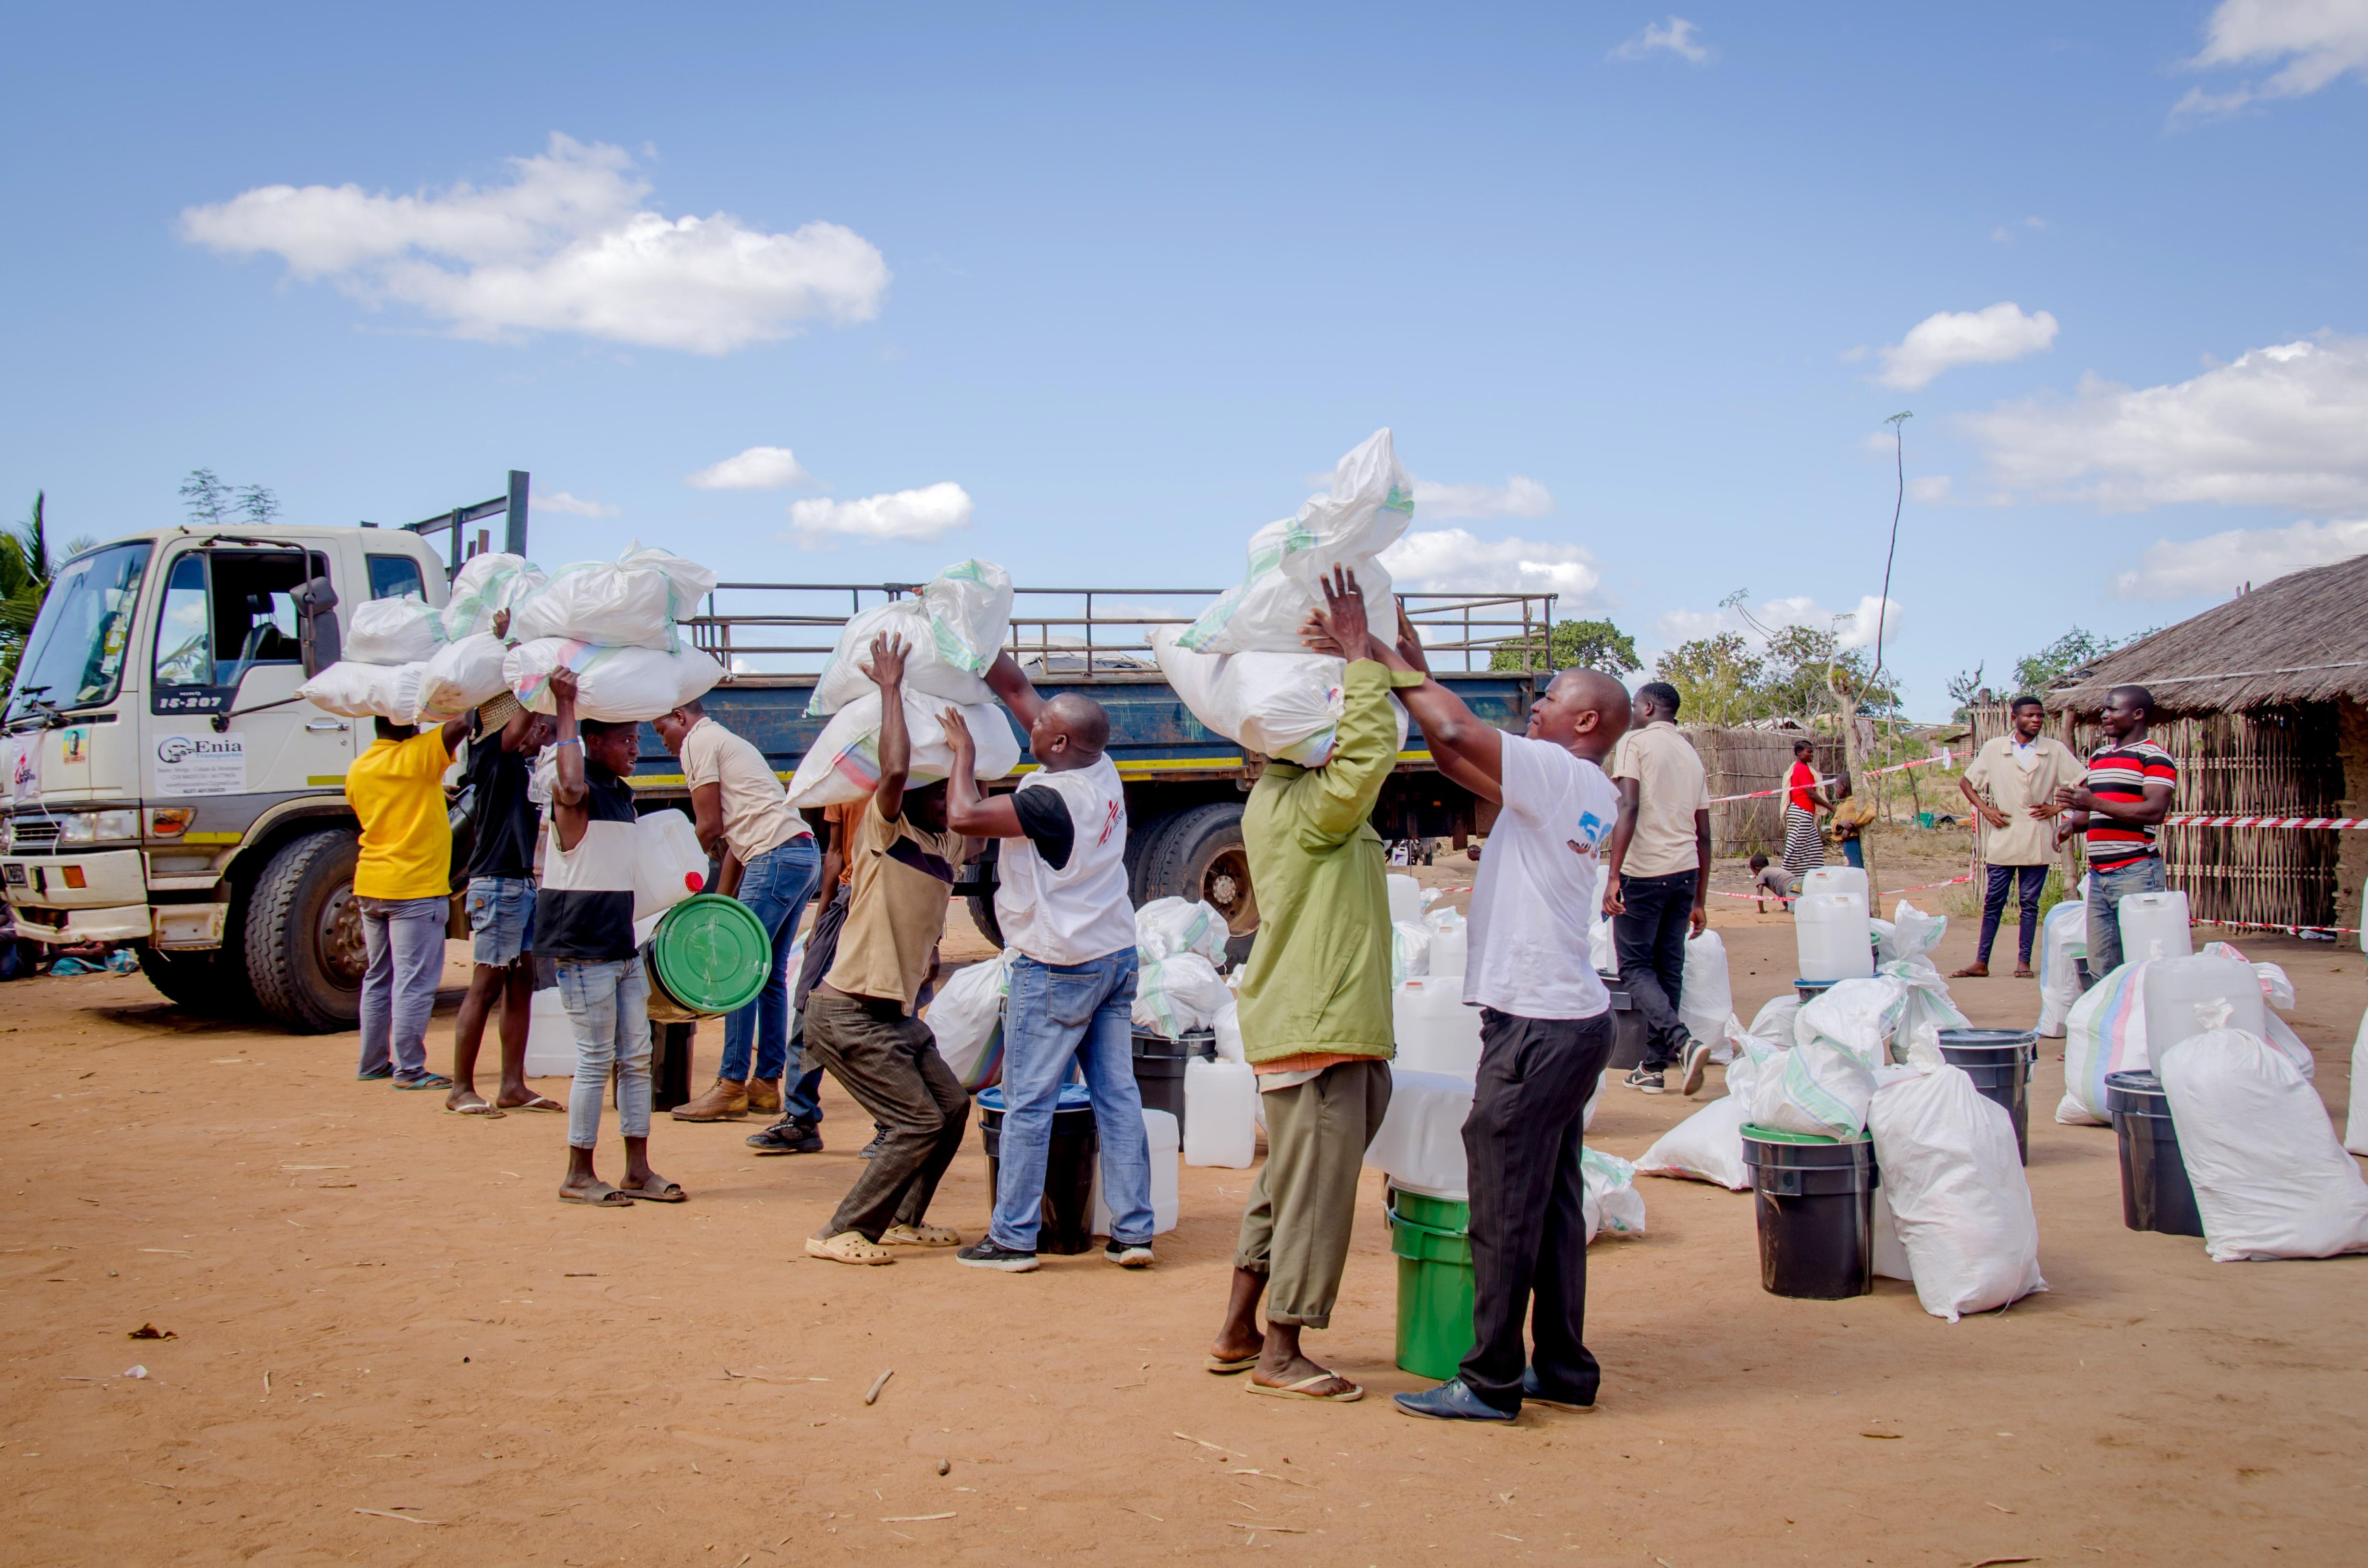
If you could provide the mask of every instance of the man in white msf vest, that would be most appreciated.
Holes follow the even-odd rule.
[[[1128,828],[1121,780],[1105,753],[1110,723],[1100,704],[1074,692],[1042,699],[1006,652],[985,677],[1027,730],[1037,766],[1012,794],[983,799],[973,777],[974,744],[960,714],[949,709],[942,721],[956,755],[949,785],[948,826],[967,835],[1003,839],[996,911],[1007,945],[1018,951],[1009,973],[1002,1086],[1006,1102],[993,1220],[986,1236],[956,1255],[962,1265],[1012,1272],[1033,1271],[1053,1116],[1073,1059],[1082,1064],[1099,1133],[1104,1197],[1112,1220],[1106,1258],[1136,1268],[1153,1262],[1149,1155],[1133,1065],[1132,1015],[1136,988],[1136,936],[1123,858]]]

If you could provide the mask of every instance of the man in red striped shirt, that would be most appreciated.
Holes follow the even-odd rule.
[[[2109,693],[2100,722],[2107,744],[2091,756],[2083,784],[2057,790],[2056,801],[2066,809],[2056,833],[2059,845],[2073,832],[2084,830],[2089,871],[2087,961],[2090,975],[2101,977],[2123,962],[2116,910],[2123,895],[2167,891],[2167,877],[2157,842],[2158,826],[2169,812],[2177,778],[2177,765],[2168,753],[2146,738],[2152,706],[2151,693],[2140,686],[2122,686]]]

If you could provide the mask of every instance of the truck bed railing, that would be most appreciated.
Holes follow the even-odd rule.
[[[919,584],[811,584],[726,582],[708,596],[703,613],[682,623],[693,644],[740,676],[816,674],[835,647],[840,628],[856,614],[919,591]],[[1219,589],[1019,588],[1007,646],[1031,672],[1065,676],[1130,674],[1156,670],[1150,631],[1159,625],[1188,625]],[[1497,592],[1412,592],[1396,595],[1437,669],[1488,670],[1502,653],[1518,671],[1547,670],[1556,595]]]

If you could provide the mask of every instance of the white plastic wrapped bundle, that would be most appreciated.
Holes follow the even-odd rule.
[[[2042,1005],[2035,1029],[2043,1038],[2064,1039],[2068,1014],[2082,994],[2077,961],[2086,954],[2086,894],[2059,903],[2044,916],[2039,942],[2039,985]]]
[[[564,665],[578,678],[578,717],[603,722],[646,722],[706,693],[723,676],[722,665],[695,648],[674,653],[641,646],[601,645],[546,637],[513,647],[505,654],[504,677],[508,688],[530,710],[546,714],[557,711],[548,683],[552,673]]]
[[[1133,1023],[1174,1040],[1193,1030],[1212,1028],[1220,1010],[1235,1001],[1230,989],[1207,959],[1196,952],[1186,951],[1141,964],[1138,971],[1137,987],[1132,1014]]]
[[[1008,572],[999,564],[973,559],[946,567],[924,587],[921,597],[929,617],[936,652],[948,665],[982,677],[998,654],[1008,634],[1014,594]]]
[[[1224,916],[1208,903],[1170,896],[1148,902],[1135,911],[1138,953],[1144,962],[1188,951],[1198,952],[1212,964],[1223,963],[1229,929]]]
[[[508,689],[505,670],[507,649],[488,631],[465,635],[445,644],[425,665],[417,699],[421,714],[461,715]]]
[[[833,716],[804,757],[787,789],[791,807],[815,807],[863,799],[878,787],[880,697],[875,687],[871,694],[848,704]],[[947,778],[954,758],[939,717],[947,702],[905,690],[904,707],[911,750],[908,784],[916,789]],[[960,709],[976,745],[975,777],[984,781],[1004,778],[1019,765],[1019,740],[998,705],[964,706]]]
[[[422,662],[431,657],[444,639],[439,613],[416,593],[398,597],[372,599],[355,608],[342,650],[343,660],[362,664],[393,665]]]
[[[1732,1015],[1732,999],[1727,956],[1722,939],[1715,931],[1705,929],[1701,935],[1689,937],[1682,944],[1683,967],[1678,1011],[1692,1040],[1716,1047],[1724,1042],[1726,1024]]]
[[[1345,662],[1309,653],[1251,652],[1227,655],[1196,653],[1181,645],[1175,627],[1158,627],[1149,637],[1163,675],[1191,713],[1206,729],[1268,756],[1306,767],[1321,767],[1330,758],[1344,702]],[[1409,717],[1393,696],[1401,750],[1409,733]]]
[[[342,660],[328,666],[300,687],[296,695],[305,698],[327,711],[347,717],[383,717],[406,725],[416,722],[422,677],[427,666],[425,662],[389,665]]]
[[[440,618],[447,642],[491,631],[495,614],[542,590],[549,580],[530,561],[514,553],[487,551],[471,558],[453,578],[450,594]]]
[[[1008,986],[1008,971],[1015,949],[1007,949],[995,958],[961,968],[938,989],[926,1014],[936,1049],[965,1089],[974,1093],[999,1081],[1002,1062],[1001,1006]]]
[[[2038,1267],[2038,1229],[2009,1112],[1979,1093],[1963,1069],[1943,1064],[1926,1071],[1886,1069],[1867,1117],[1887,1209],[1921,1305],[1931,1314],[1956,1323],[1962,1314],[1997,1309],[2046,1286]]]
[[[713,588],[716,574],[692,562],[635,542],[616,562],[582,562],[561,568],[539,592],[525,595],[513,606],[509,634],[519,641],[555,639],[670,652],[677,646],[676,623],[696,613],[699,598]]]
[[[1410,978],[1428,978],[1430,972],[1429,959],[1433,935],[1428,926],[1414,922],[1397,921],[1392,926],[1392,983],[1394,988]]]
[[[984,679],[946,660],[937,644],[934,625],[921,602],[906,599],[878,607],[850,619],[844,626],[832,655],[819,677],[806,710],[810,715],[834,714],[878,690],[869,672],[872,640],[883,632],[902,639],[907,647],[904,690],[967,708],[993,703],[995,695]]]
[[[1638,1167],[1625,1160],[1589,1147],[1582,1147],[1581,1162],[1583,1218],[1589,1245],[1599,1234],[1640,1235],[1645,1233],[1645,1201],[1633,1182]]]

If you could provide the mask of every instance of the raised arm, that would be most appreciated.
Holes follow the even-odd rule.
[[[583,743],[578,729],[576,704],[578,689],[575,673],[562,666],[553,672],[549,682],[557,711],[556,767],[552,798],[554,825],[560,848],[572,851],[585,835],[589,819],[586,804],[588,790]]]
[[[903,704],[902,681],[908,647],[902,638],[884,632],[875,635],[871,646],[871,675],[880,695],[879,775],[874,800],[882,817],[893,821],[901,815],[902,796],[910,772],[910,741]]]
[[[1370,634],[1366,642],[1369,656],[1395,674],[1419,673],[1425,677],[1420,686],[1395,687],[1415,721],[1441,772],[1486,800],[1502,804],[1502,732],[1482,720],[1442,684],[1431,678],[1417,634],[1401,609],[1395,645]]]
[[[1396,725],[1388,700],[1390,689],[1387,669],[1370,658],[1350,663],[1344,683],[1344,705],[1330,761],[1296,780],[1292,788],[1311,792],[1310,826],[1326,843],[1343,843],[1369,820],[1381,790],[1396,762]],[[1336,565],[1331,579],[1321,582],[1326,604],[1319,615],[1325,631],[1341,648],[1364,648],[1369,643],[1364,600],[1355,576]]]
[[[1031,730],[1044,705],[1044,700],[1027,679],[1011,652],[1002,651],[983,678],[1018,719],[1023,731]]]
[[[1023,836],[1016,805],[1012,796],[984,797],[975,778],[975,742],[961,711],[949,706],[939,716],[953,754],[953,767],[948,780],[948,826],[952,830],[975,838]]]

